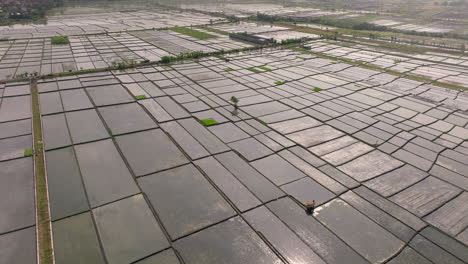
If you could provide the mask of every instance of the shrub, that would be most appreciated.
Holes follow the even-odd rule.
[[[33,154],[33,150],[31,149],[27,149],[25,150],[24,151],[24,157],[32,156]]]
[[[234,105],[234,109],[238,109],[238,105],[239,99],[237,97],[233,96],[230,98],[230,100]]]
[[[162,63],[170,63],[172,60],[170,56],[163,56],[160,61]]]

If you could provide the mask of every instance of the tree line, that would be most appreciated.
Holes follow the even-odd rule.
[[[46,11],[54,7],[60,6],[63,4],[63,0],[0,0],[0,22],[5,23],[12,20],[21,20],[41,18],[44,17]]]

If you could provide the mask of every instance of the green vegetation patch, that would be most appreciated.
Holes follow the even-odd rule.
[[[172,27],[174,28],[170,28],[170,30],[193,37],[197,38],[201,40],[213,38],[217,37],[214,35],[199,31],[187,28],[181,27]]]
[[[195,26],[198,28],[203,29],[207,31],[214,32],[212,33],[217,33],[223,35],[229,35],[229,32],[228,32],[221,30],[217,29],[206,26],[205,26],[199,25],[201,26]]]
[[[397,43],[393,43],[379,42],[377,47],[382,49],[389,50],[395,50],[401,52],[412,54],[423,54],[427,52],[434,51],[430,48],[424,47],[416,45],[401,44]]]
[[[360,37],[368,37],[372,39],[386,37],[393,36],[397,35],[397,33],[386,31],[367,30],[355,29],[350,29],[340,28],[335,30],[341,34],[350,35]]]
[[[173,60],[173,57],[169,56],[163,56],[160,61],[162,63],[166,63],[164,64],[169,63]]]
[[[73,76],[83,74],[95,73],[105,71],[107,71],[107,69],[105,68],[101,69],[88,69],[75,71],[63,72],[56,74],[56,76],[61,77]]]
[[[166,64],[177,61],[188,59],[198,59],[202,57],[211,56],[215,56],[219,55],[215,52],[216,53],[204,53],[201,51],[194,51],[192,52],[184,52],[180,53],[175,56],[163,56],[159,62],[165,64]]]
[[[227,68],[223,70],[226,72],[229,72],[235,70],[231,68]]]
[[[133,67],[137,65],[137,61],[134,59],[129,59],[131,60],[125,59],[121,61],[114,61],[112,62],[112,66],[118,69],[124,69],[129,67]]]
[[[294,31],[306,33],[315,34],[319,35],[324,38],[329,39],[334,39],[336,36],[334,32],[330,31],[326,31],[317,29],[309,28],[295,28],[291,30]]]
[[[433,81],[432,84],[442,87],[451,89],[462,90],[468,91],[468,87],[465,87],[463,86],[450,83],[441,82],[437,81]]]
[[[267,123],[264,121],[258,118],[255,118],[254,116],[255,121],[256,120],[261,124],[267,127],[269,127]]]
[[[323,89],[317,87],[312,89],[314,90],[312,91],[319,92]]]
[[[301,56],[296,56],[297,59],[300,59],[305,60],[305,58]]]
[[[146,99],[146,96],[144,95],[138,95],[134,97],[136,98],[135,99],[139,100]]]
[[[65,45],[69,44],[69,41],[68,36],[53,36],[51,39],[51,44],[54,45]]]
[[[259,66],[261,67],[257,67],[266,71],[271,71],[273,70],[269,68],[264,66]]]
[[[255,73],[259,73],[260,71],[252,67],[247,68],[245,69],[251,71]]]
[[[214,125],[219,123],[213,119],[203,119],[199,121],[205,126],[209,126]]]
[[[285,81],[277,81],[273,83],[277,85],[281,85],[287,82]]]
[[[24,152],[24,157],[28,157],[33,155],[33,150],[31,149],[25,149]]]

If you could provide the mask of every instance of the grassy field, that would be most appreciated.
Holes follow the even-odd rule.
[[[210,34],[196,30],[182,27],[172,27],[174,28],[170,28],[170,30],[196,38],[200,39],[201,40],[207,39],[214,38],[217,36]]]
[[[203,119],[199,121],[205,126],[209,126],[217,124],[218,122],[213,119]]]

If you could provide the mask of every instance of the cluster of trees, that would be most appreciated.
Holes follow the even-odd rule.
[[[460,0],[458,1],[443,1],[439,3],[440,2],[436,2],[433,4],[437,5],[448,6],[468,6],[468,1],[464,0]]]
[[[64,0],[0,0],[0,19],[4,22],[10,20],[33,19],[43,17],[46,11],[51,8],[62,5]]]
[[[386,27],[385,26],[381,26],[365,22],[361,23],[359,23],[352,26],[352,29],[359,30],[377,31],[386,31],[390,30]]]
[[[303,17],[299,18],[289,17],[275,16],[259,13],[257,13],[255,17],[251,18],[261,21],[269,22],[271,23],[284,21],[288,22],[292,22],[299,23],[299,22],[306,23],[313,23],[342,28],[348,28],[358,30],[386,31],[390,30],[388,27],[382,26],[377,25],[365,22],[355,22],[343,19],[343,20],[324,17]]]

